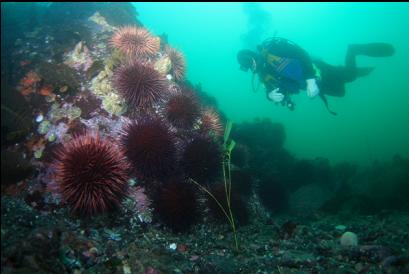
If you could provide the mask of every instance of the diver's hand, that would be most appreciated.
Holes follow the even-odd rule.
[[[312,79],[308,79],[306,80],[307,86],[307,93],[308,97],[312,98],[316,97],[319,93],[319,89],[315,79],[313,77]]]
[[[277,88],[268,93],[268,97],[273,101],[277,103],[282,102],[284,98],[284,94],[278,92],[279,90],[279,88]]]

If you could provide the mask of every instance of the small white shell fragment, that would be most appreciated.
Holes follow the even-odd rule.
[[[39,114],[36,118],[36,122],[39,123],[42,121],[43,121],[44,117],[42,114]]]

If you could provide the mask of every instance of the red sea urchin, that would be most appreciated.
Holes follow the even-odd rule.
[[[133,57],[133,55],[139,58],[155,54],[159,50],[160,46],[160,39],[151,35],[146,29],[133,26],[126,26],[118,29],[114,34],[110,41],[111,46],[117,48],[128,55]]]
[[[166,105],[166,116],[170,123],[178,128],[182,128],[187,129],[191,128],[196,120],[200,114],[200,106],[198,102],[193,93],[189,92],[183,92],[183,93],[172,96],[169,100]]]
[[[136,60],[131,60],[122,65],[115,71],[113,81],[114,86],[125,100],[131,108],[135,108],[148,109],[152,107],[154,103],[164,99],[164,93],[167,89],[167,83],[165,78],[153,68],[147,64],[142,63]]]
[[[171,62],[171,73],[173,77],[174,77],[176,81],[180,81],[183,80],[185,74],[186,68],[186,63],[183,54],[178,51],[175,49],[168,46],[166,48],[166,52]]]
[[[175,139],[173,134],[164,122],[156,118],[145,118],[143,120],[129,124],[124,130],[122,140],[126,155],[133,167],[135,175],[142,179],[162,179],[167,177],[174,171],[176,160],[176,148]]]
[[[154,195],[153,202],[154,212],[160,221],[170,228],[175,232],[187,231],[193,223],[194,224],[200,214],[199,212],[198,201],[194,186],[187,183],[182,180],[172,179],[166,182]]]
[[[196,181],[201,184],[206,183],[213,181],[221,174],[222,164],[222,153],[221,146],[211,138],[203,136],[198,136],[192,140],[186,147],[182,157],[181,163],[184,169],[185,174]]]
[[[97,135],[92,135],[86,134],[81,136],[76,137],[57,151],[55,164],[56,177],[62,197],[63,201],[70,205],[73,212],[78,214],[90,216],[99,213],[103,213],[119,207],[124,197],[127,197],[128,183],[127,171],[129,166],[123,153],[116,145],[108,141],[102,139]]]

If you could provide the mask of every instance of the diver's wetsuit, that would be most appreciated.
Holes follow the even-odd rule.
[[[275,88],[280,88],[280,92],[287,95],[299,92],[300,89],[304,89],[306,84],[304,79],[309,79],[315,77],[315,72],[309,55],[301,48],[287,40],[274,38],[266,41],[261,45],[259,46],[260,60],[258,60],[258,64],[257,71],[261,80],[266,85],[266,91],[269,92]]]
[[[307,52],[298,46],[285,39],[278,38],[274,38],[263,43],[259,48],[261,59],[259,63],[258,70],[261,79],[265,84],[267,93],[273,89],[278,87],[280,92],[286,95],[297,93],[306,88],[306,79],[316,78],[317,74],[321,75],[317,81],[321,95],[326,95],[342,97],[345,93],[345,83],[353,81],[359,76],[367,75],[373,68],[357,68],[355,58],[359,52],[354,46],[350,46],[347,52],[345,66],[333,66],[319,60],[312,61]],[[319,74],[314,68],[313,64],[319,69]]]
[[[341,97],[345,96],[345,83],[354,81],[358,77],[364,76],[370,73],[374,68],[357,68],[356,63],[356,56],[360,53],[357,45],[352,45],[348,48],[345,60],[345,66],[336,66],[330,65],[320,60],[315,60],[313,61],[316,66],[321,72],[321,79],[319,79],[318,84],[322,93],[326,95]]]

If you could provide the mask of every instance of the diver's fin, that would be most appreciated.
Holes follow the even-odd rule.
[[[359,67],[361,68],[356,68],[356,76],[358,77],[362,77],[367,75],[371,73],[375,68],[376,67]]]
[[[356,44],[350,45],[350,49],[357,55],[364,55],[372,57],[387,57],[391,56],[395,53],[395,49],[394,48],[391,44],[385,43],[370,43],[366,44]]]

